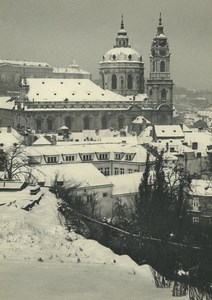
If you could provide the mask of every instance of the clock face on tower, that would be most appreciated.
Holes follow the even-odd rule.
[[[164,50],[160,50],[160,54],[161,56],[165,56],[166,55],[166,51]]]

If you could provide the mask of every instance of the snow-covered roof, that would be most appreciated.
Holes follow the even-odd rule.
[[[139,184],[140,184],[142,176],[143,176],[143,172],[139,172],[135,173],[128,174],[109,176],[107,177],[112,184],[113,184],[112,195],[114,198],[115,196],[128,195],[138,193]]]
[[[129,99],[108,90],[104,90],[100,87],[88,79],[68,79],[42,78],[44,79],[36,78],[30,78],[26,80],[29,87],[29,91],[27,96],[30,101],[76,101],[82,100],[87,101],[124,101],[129,100]]]
[[[45,186],[51,186],[55,179],[55,175],[58,174],[58,181],[62,180],[74,182],[80,184],[80,188],[85,187],[96,187],[100,186],[111,185],[111,183],[96,167],[91,164],[87,163],[84,164],[80,163],[75,164],[53,165],[45,165],[39,166],[33,169],[33,174],[38,177],[39,181],[45,181]]]
[[[200,196],[212,196],[212,185],[211,181],[207,180],[194,180],[193,178],[191,188],[192,186],[192,191],[193,195]]]
[[[7,109],[11,110],[14,106],[14,101],[10,101],[11,97],[0,97],[0,109]]]
[[[31,67],[29,66],[38,67],[50,67],[50,65],[48,63],[44,62],[38,62],[30,61],[12,60],[4,59],[0,59],[0,64],[9,64],[22,66],[26,66]]]
[[[100,63],[109,62],[115,62],[120,61],[129,62],[137,62],[141,63],[141,57],[139,53],[130,47],[114,47],[105,53],[104,58],[104,60]]]
[[[154,127],[155,133],[157,138],[184,138],[184,134],[180,125],[155,125]]]
[[[32,144],[35,145],[51,145],[51,142],[43,136],[42,135]]]
[[[12,128],[11,127],[9,131],[7,127],[0,127],[0,144],[3,144],[3,147],[9,147],[13,145],[15,143],[21,143],[19,142],[23,140],[23,138],[17,131]]]
[[[60,73],[75,74],[90,74],[90,73],[84,70],[80,69],[78,65],[70,65],[67,67],[54,67],[53,69],[53,73]]]
[[[141,124],[146,123],[147,124],[151,124],[151,122],[144,117],[143,116],[139,116],[134,120],[131,122],[134,124]]]

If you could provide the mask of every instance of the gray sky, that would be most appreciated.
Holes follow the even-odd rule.
[[[21,59],[47,62],[54,66],[66,66],[71,63],[74,57],[80,67],[91,72],[94,78],[98,78],[98,64],[105,52],[112,48],[115,41],[116,34],[120,27],[121,14],[124,14],[125,28],[128,32],[132,48],[142,54],[145,65],[145,77],[148,77],[149,67],[149,55],[151,43],[156,31],[160,11],[162,14],[164,31],[168,38],[171,54],[171,73],[176,85],[191,88],[207,88],[212,90],[212,0],[0,0],[0,58],[6,59]]]

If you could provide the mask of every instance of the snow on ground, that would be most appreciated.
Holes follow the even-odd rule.
[[[157,289],[154,284],[151,272],[148,266],[139,266],[126,255],[122,256],[116,255],[108,248],[104,247],[94,240],[87,240],[73,232],[67,232],[61,224],[61,219],[58,215],[56,198],[48,190],[44,189],[45,194],[39,205],[35,206],[32,210],[28,212],[21,209],[17,201],[13,204],[9,206],[6,205],[0,206],[0,299],[13,299],[17,300],[22,299],[78,299],[148,299],[172,299],[170,289]]]

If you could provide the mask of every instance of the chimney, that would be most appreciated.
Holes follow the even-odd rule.
[[[52,135],[52,145],[57,145],[57,139],[56,135]]]

